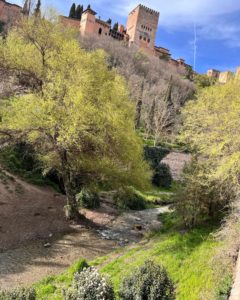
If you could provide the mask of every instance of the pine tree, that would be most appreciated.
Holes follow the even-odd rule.
[[[76,9],[75,16],[75,18],[81,20],[81,18],[83,11],[83,6],[82,5],[78,5]]]
[[[115,31],[118,31],[118,26],[119,26],[118,22],[116,22],[113,27],[114,32]]]
[[[69,14],[69,18],[75,18],[76,14],[76,5],[77,4],[73,3],[70,10]]]
[[[38,0],[36,6],[35,10],[34,11],[34,15],[37,16],[41,16],[41,0]]]

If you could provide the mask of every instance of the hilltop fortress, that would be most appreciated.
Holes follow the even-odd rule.
[[[176,60],[172,58],[169,50],[165,48],[156,46],[155,43],[159,20],[160,13],[143,5],[140,4],[129,13],[126,26],[122,25],[119,25],[117,30],[112,29],[110,24],[96,17],[97,13],[89,7],[82,14],[81,21],[62,16],[60,16],[60,20],[64,25],[79,28],[81,36],[97,36],[100,38],[103,36],[108,36],[120,41],[124,41],[131,47],[143,50],[148,56],[156,56],[168,62],[172,65],[180,69],[184,72],[192,66],[186,64],[184,59],[180,58]]]
[[[140,4],[129,13],[126,26],[119,25],[117,30],[112,28],[110,23],[104,21],[97,17],[97,13],[89,6],[82,14],[81,20],[71,18],[63,16],[59,17],[62,24],[78,29],[82,36],[90,36],[94,35],[100,37],[107,36],[120,41],[123,41],[131,47],[135,47],[136,49],[140,49],[148,55],[151,56],[155,56],[166,61],[177,68],[185,74],[187,70],[191,70],[191,66],[186,64],[184,59],[180,58],[176,60],[172,58],[169,50],[165,48],[156,46],[155,43],[160,13],[143,5]],[[0,0],[0,25],[10,26],[15,23],[22,13],[22,7],[10,3],[5,0]]]
[[[143,5],[140,4],[129,13],[126,26],[120,24],[116,30],[116,28],[112,28],[111,23],[105,21],[98,17],[96,12],[88,6],[88,7],[82,14],[81,20],[71,18],[63,16],[58,17],[63,25],[72,27],[77,29],[82,36],[96,36],[100,38],[105,37],[109,37],[119,41],[123,41],[127,46],[136,48],[136,50],[140,49],[150,56],[154,56],[164,60],[178,69],[181,73],[185,74],[193,68],[190,65],[186,64],[184,59],[181,58],[177,59],[173,59],[169,50],[163,47],[156,46],[156,37],[159,21],[160,13]],[[20,16],[23,10],[21,6],[7,2],[6,0],[0,0],[0,30],[5,26],[10,26],[16,23]],[[230,71],[221,72],[214,69],[207,70],[207,76],[215,79],[221,84],[228,82],[235,75]],[[238,67],[235,76],[240,78],[240,67]]]
[[[207,72],[207,76],[210,78],[216,79],[220,84],[225,84],[233,78],[240,78],[240,67],[237,67],[236,73],[235,74],[231,71],[224,71],[222,72],[218,70],[213,69],[209,69]]]

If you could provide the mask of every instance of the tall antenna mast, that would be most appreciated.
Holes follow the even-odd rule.
[[[197,32],[196,23],[194,23],[194,41],[193,45],[194,51],[194,63],[193,70],[196,71],[196,65],[197,49]]]

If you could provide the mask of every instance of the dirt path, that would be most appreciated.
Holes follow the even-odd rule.
[[[22,285],[28,285],[38,281],[47,276],[60,273],[65,270],[73,263],[79,259],[84,258],[90,260],[97,256],[102,256],[112,251],[117,247],[117,243],[114,241],[107,241],[103,239],[95,232],[85,228],[75,227],[73,232],[57,239],[52,240],[48,239],[52,245],[48,248],[43,247],[46,240],[35,241],[27,245],[11,250],[6,251],[0,254],[0,288],[7,289]]]
[[[96,257],[105,255],[111,252],[118,247],[124,246],[133,242],[138,242],[147,230],[161,226],[158,215],[164,212],[169,208],[159,208],[146,210],[138,212],[129,212],[119,215],[109,199],[109,194],[102,195],[102,204],[100,208],[94,211],[83,210],[82,211],[94,226],[85,225],[72,225],[65,221],[63,211],[63,207],[65,203],[65,197],[50,188],[43,188],[34,186],[23,181],[16,177],[11,175],[0,169],[0,289],[7,289],[23,285],[28,285],[38,281],[47,276],[60,273],[80,258],[91,260]]]

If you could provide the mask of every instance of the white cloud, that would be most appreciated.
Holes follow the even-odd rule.
[[[141,3],[160,12],[160,19],[159,26],[168,30],[173,31],[181,30],[193,32],[193,24],[196,23],[198,30],[198,38],[203,39],[220,40],[224,41],[227,46],[232,47],[240,47],[240,20],[236,21],[229,20],[229,15],[236,13],[240,13],[240,0],[142,0]],[[122,0],[120,4],[113,4],[109,9],[113,13],[118,14],[125,17],[133,8],[139,4],[139,0]]]

